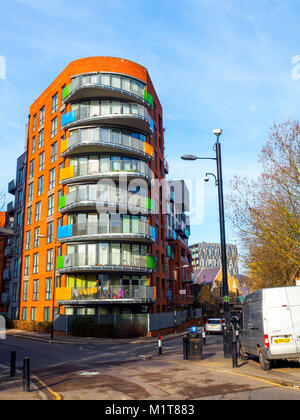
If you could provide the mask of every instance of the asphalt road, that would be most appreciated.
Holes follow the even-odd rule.
[[[10,357],[10,351],[15,350],[17,354],[17,365],[21,369],[23,357],[31,357],[32,372],[55,393],[63,399],[73,400],[88,399],[104,400],[108,401],[117,400],[166,400],[170,401],[193,400],[300,400],[300,391],[277,386],[270,381],[262,381],[243,374],[238,370],[233,373],[210,361],[222,353],[222,337],[214,336],[209,336],[205,348],[205,360],[191,363],[182,360],[182,336],[163,342],[163,355],[158,355],[157,342],[138,341],[129,343],[104,343],[100,345],[67,345],[51,344],[8,336],[6,340],[0,340],[0,366],[9,365]],[[258,373],[260,369],[256,359],[249,362]]]

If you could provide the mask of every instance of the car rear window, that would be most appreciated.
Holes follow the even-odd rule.
[[[211,324],[220,324],[220,321],[222,320],[208,320],[208,323]]]

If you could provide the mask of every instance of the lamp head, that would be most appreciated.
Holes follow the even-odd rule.
[[[198,159],[196,156],[192,155],[185,155],[181,157],[181,159],[190,161],[194,161]]]

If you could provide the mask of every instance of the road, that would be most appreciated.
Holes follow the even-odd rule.
[[[228,400],[244,400],[248,399],[257,400],[265,399],[280,400],[300,400],[300,391],[276,385],[270,380],[260,380],[237,369],[233,371],[230,367],[230,360],[225,368],[220,362],[222,353],[222,338],[217,336],[209,336],[204,351],[205,356],[203,361],[191,362],[182,360],[182,336],[163,342],[163,354],[158,356],[157,343],[140,340],[124,343],[103,342],[102,344],[76,345],[72,344],[68,345],[51,344],[8,336],[6,340],[0,340],[0,366],[9,366],[10,351],[17,350],[17,367],[21,369],[23,357],[31,357],[32,372],[51,392],[50,398],[59,395],[62,399],[77,400],[84,399],[111,400],[199,400],[203,399]],[[249,360],[249,365],[258,375],[260,370],[257,360]],[[284,367],[281,373],[284,374]]]

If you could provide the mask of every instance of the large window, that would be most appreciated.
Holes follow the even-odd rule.
[[[37,253],[33,255],[33,274],[37,274],[39,269],[39,254]]]
[[[58,93],[56,93],[52,98],[52,113],[56,112],[58,107]]]
[[[33,285],[33,301],[38,301],[39,297],[39,280],[34,280]]]
[[[52,278],[48,278],[46,279],[45,296],[45,300],[51,300],[52,296]]]
[[[45,106],[44,106],[40,109],[39,118],[39,124],[40,126],[44,124],[45,112]]]

